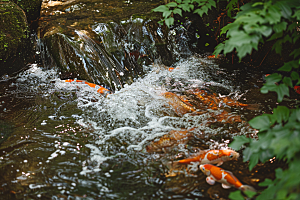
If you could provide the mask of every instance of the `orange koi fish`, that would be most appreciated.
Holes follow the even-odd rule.
[[[232,99],[228,97],[217,97],[217,95],[216,93],[210,94],[203,90],[195,89],[194,91],[190,91],[191,93],[195,95],[201,100],[202,104],[208,107],[209,109],[216,110],[221,106],[219,105],[225,104],[231,107],[244,107],[250,110],[257,110],[259,107],[259,105],[255,104],[244,104]]]
[[[151,153],[154,152],[158,152],[163,151],[163,152],[167,149],[165,148],[171,147],[178,144],[179,143],[183,143],[183,144],[187,142],[189,138],[191,138],[193,135],[194,134],[190,132],[195,129],[194,128],[187,130],[173,130],[171,131],[167,134],[162,137],[157,141],[153,141],[151,144],[146,147],[147,152]]]
[[[175,112],[180,116],[181,116],[189,112],[193,112],[196,110],[191,106],[193,105],[188,104],[181,99],[180,97],[175,94],[171,92],[166,92],[162,95],[168,100],[168,103],[173,107]]]
[[[221,183],[223,188],[226,189],[231,188],[229,187],[234,187],[242,191],[251,191],[256,192],[256,191],[253,187],[248,185],[244,185],[230,172],[216,166],[209,164],[203,164],[205,165],[200,165],[200,168],[203,173],[207,176],[206,181],[208,184],[213,185],[214,185],[216,181]]]
[[[177,161],[180,164],[188,164],[192,162],[198,162],[201,164],[217,164],[217,166],[219,166],[223,164],[223,162],[231,160],[236,159],[239,157],[239,153],[236,152],[228,149],[229,150],[202,150],[193,156],[189,158]]]
[[[69,83],[74,82],[79,83],[86,84],[91,87],[96,89],[97,92],[101,94],[105,94],[105,95],[113,93],[111,91],[99,85],[92,83],[87,82],[83,80],[72,79],[63,80],[66,82],[71,82]]]
[[[171,72],[175,69],[173,67],[169,67],[168,70],[169,71]]]

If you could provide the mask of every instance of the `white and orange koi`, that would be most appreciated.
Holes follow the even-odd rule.
[[[227,171],[219,167],[209,164],[203,164],[205,165],[200,165],[200,168],[203,173],[207,176],[206,181],[208,184],[213,185],[214,185],[216,181],[221,183],[223,188],[226,189],[231,188],[229,187],[234,187],[242,191],[251,191],[256,192],[256,191],[253,187],[248,185],[244,185],[229,171]]]
[[[64,82],[71,82],[69,83],[73,82],[85,84],[92,88],[95,88],[98,93],[103,94],[105,95],[113,93],[111,91],[107,89],[102,86],[92,83],[86,82],[88,81],[73,79],[66,79],[68,80],[64,80]]]
[[[202,150],[193,156],[189,158],[177,161],[179,165],[180,164],[189,164],[192,162],[198,162],[201,164],[217,164],[217,166],[219,166],[223,164],[223,162],[231,160],[236,159],[239,157],[239,153],[229,149],[225,149],[227,150]]]

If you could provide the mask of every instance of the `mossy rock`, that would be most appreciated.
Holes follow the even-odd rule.
[[[22,44],[23,40],[27,38],[28,38],[28,26],[25,13],[24,12],[21,8],[14,3],[6,1],[0,1],[0,22],[1,20],[0,27],[0,60],[2,61],[7,59],[15,55]]]
[[[41,6],[42,2],[42,0],[10,0],[15,3],[19,6],[19,7],[23,9],[23,10],[26,14],[28,22],[31,23],[39,17],[40,13]]]

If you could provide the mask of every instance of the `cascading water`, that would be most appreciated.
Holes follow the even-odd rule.
[[[163,95],[167,91],[182,91],[194,88],[203,88],[205,83],[229,93],[240,92],[239,88],[233,87],[230,79],[223,78],[221,82],[213,81],[212,75],[221,69],[212,61],[200,56],[193,56],[187,59],[183,59],[174,65],[175,69],[171,72],[163,66],[155,65],[149,66],[152,70],[143,77],[128,85],[105,98],[87,85],[74,83],[68,83],[61,80],[57,71],[53,70],[43,70],[35,65],[21,74],[12,85],[17,88],[15,92],[32,96],[34,106],[27,108],[27,115],[38,115],[29,123],[19,117],[18,112],[25,113],[24,109],[14,113],[14,120],[20,124],[14,134],[26,129],[25,135],[21,134],[23,140],[15,139],[14,145],[22,144],[26,141],[26,145],[19,149],[12,151],[5,149],[6,153],[1,158],[0,163],[7,162],[13,158],[18,163],[7,164],[6,169],[13,168],[16,178],[10,187],[14,188],[14,184],[21,185],[30,189],[27,195],[31,197],[54,198],[105,198],[109,199],[150,198],[197,198],[209,196],[206,191],[209,187],[204,183],[205,177],[192,167],[195,175],[187,174],[183,168],[177,176],[168,175],[169,171],[167,162],[185,157],[202,148],[212,148],[216,149],[226,147],[229,140],[235,135],[256,133],[244,122],[222,125],[210,125],[210,113],[220,113],[218,110],[195,115],[187,113],[179,117]],[[193,129],[193,137],[187,142],[180,141],[165,152],[147,152],[147,147],[171,131],[189,129]]]

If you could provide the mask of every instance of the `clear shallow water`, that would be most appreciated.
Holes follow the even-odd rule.
[[[222,78],[222,74],[227,73],[212,61],[200,56],[194,56],[176,63],[174,71],[169,72],[166,67],[157,65],[147,66],[150,70],[148,74],[106,98],[97,93],[91,88],[83,84],[75,84],[63,82],[55,70],[45,70],[33,65],[27,70],[10,80],[2,82],[1,99],[1,130],[3,137],[9,138],[1,143],[0,158],[0,165],[2,169],[0,180],[0,191],[3,199],[111,199],[165,199],[226,198],[231,190],[223,190],[219,184],[210,187],[206,182],[204,175],[191,166],[192,173],[187,173],[183,167],[175,174],[169,174],[168,162],[174,160],[186,157],[191,153],[207,148],[216,149],[225,148],[234,135],[244,134],[251,135],[256,133],[245,122],[229,123],[216,123],[210,124],[209,114],[216,111],[196,115],[186,114],[179,117],[162,94],[167,91],[183,91],[191,88],[202,87],[205,82],[223,94],[242,99],[247,96],[241,86],[237,86],[230,78]],[[251,172],[247,171],[247,163],[240,160],[226,163],[222,167],[233,172],[243,183],[249,184],[257,187],[257,182],[264,178],[273,176],[269,168],[265,165]],[[173,130],[182,130],[195,128],[192,132],[193,136],[187,143],[180,141],[165,152],[147,153],[147,146]],[[258,114],[261,110],[251,111],[238,108],[232,110],[232,115],[240,115],[244,121],[248,117]],[[267,172],[255,173],[259,171],[267,170]],[[212,76],[219,73],[221,76]],[[252,98],[249,103],[254,103]]]

